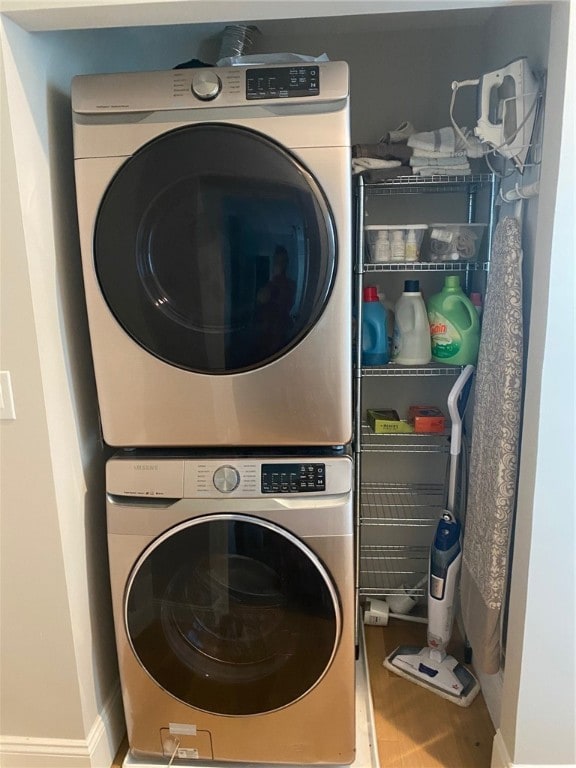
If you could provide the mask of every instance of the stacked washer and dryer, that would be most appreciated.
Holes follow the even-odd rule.
[[[103,438],[117,452],[107,461],[107,519],[111,585],[120,674],[130,749],[125,764],[227,761],[261,763],[348,764],[355,754],[355,623],[352,464],[345,448],[351,439],[351,213],[348,67],[343,61],[79,76],[72,83],[76,183],[83,273]]]

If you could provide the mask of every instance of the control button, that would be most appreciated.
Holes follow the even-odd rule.
[[[217,490],[223,493],[230,493],[236,489],[240,482],[240,474],[233,466],[225,465],[220,467],[214,472],[213,479],[213,484]]]
[[[222,86],[221,80],[217,74],[211,70],[201,70],[192,75],[191,91],[198,98],[206,101],[214,99],[220,93]]]

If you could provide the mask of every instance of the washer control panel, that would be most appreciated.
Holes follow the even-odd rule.
[[[113,457],[107,462],[106,471],[107,492],[112,495],[150,498],[187,499],[282,498],[284,503],[288,503],[288,497],[301,499],[308,495],[334,495],[348,493],[352,487],[352,462],[349,456],[329,457],[266,457],[186,458],[163,458],[156,455],[133,456],[129,455]]]
[[[326,490],[326,464],[312,462],[298,464],[262,464],[261,471],[261,492],[267,494],[276,494],[322,492]]]

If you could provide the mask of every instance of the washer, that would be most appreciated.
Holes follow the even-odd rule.
[[[112,593],[118,655],[131,759],[195,759],[260,763],[349,764],[355,757],[354,692],[354,574],[351,458],[341,455],[193,458],[121,452],[107,462],[107,518]]]
[[[112,446],[344,446],[351,439],[351,203],[348,68],[344,61],[307,65],[186,69],[141,73],[77,76],[72,84],[75,166],[81,252],[92,349],[104,440]]]

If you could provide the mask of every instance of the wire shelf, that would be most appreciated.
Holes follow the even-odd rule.
[[[364,270],[366,273],[383,272],[409,272],[413,271],[422,272],[430,271],[437,272],[462,272],[483,270],[485,263],[471,262],[464,262],[450,261],[448,262],[402,262],[364,263]]]
[[[370,182],[364,181],[364,187],[365,195],[376,196],[406,194],[427,194],[432,191],[448,193],[453,192],[461,192],[465,189],[472,193],[493,184],[494,176],[489,174],[474,174],[466,176],[440,176],[422,177],[418,175],[395,177],[379,182]]]
[[[360,520],[363,525],[378,526],[392,526],[435,527],[444,507],[445,497],[445,490],[443,485],[431,484],[403,484],[368,482],[363,482],[361,486],[360,501]]]
[[[361,595],[399,595],[404,594],[406,588],[412,589],[428,572],[429,547],[367,545],[360,548],[360,583],[359,590]],[[424,586],[414,590],[413,597],[424,597],[426,591]]]
[[[361,451],[367,452],[427,453],[447,453],[449,449],[449,432],[439,433],[382,434],[375,434],[366,422],[361,425]]]
[[[463,369],[463,366],[440,365],[433,364],[422,366],[406,366],[393,363],[389,363],[383,366],[371,367],[362,367],[362,376],[395,377],[406,376],[410,377],[433,376],[452,376],[457,377]]]

